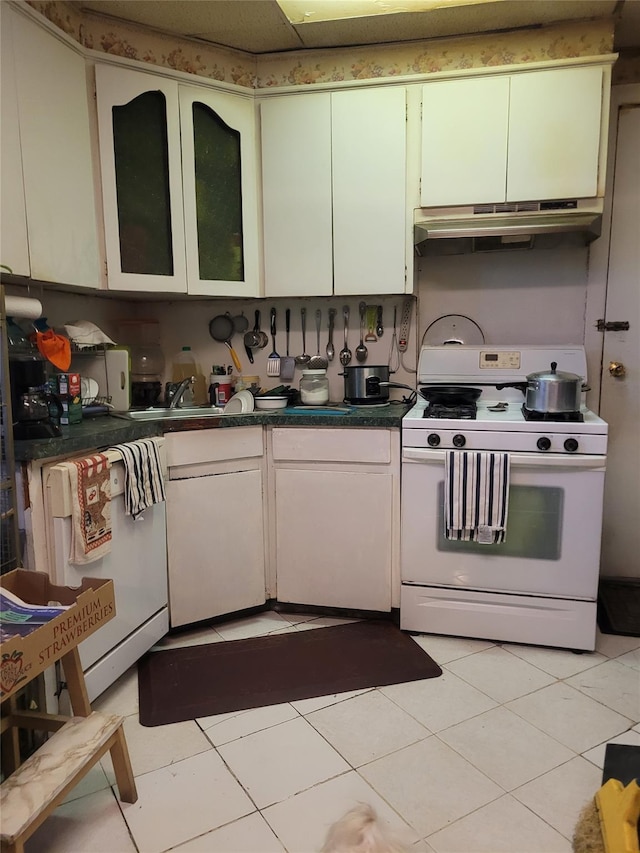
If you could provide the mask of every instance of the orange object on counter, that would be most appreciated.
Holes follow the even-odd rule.
[[[70,367],[71,361],[71,348],[69,339],[64,336],[60,335],[50,329],[44,332],[36,332],[36,344],[41,355],[53,364],[59,369],[65,371]]]

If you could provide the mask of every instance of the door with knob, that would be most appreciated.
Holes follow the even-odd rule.
[[[640,172],[637,167],[637,153],[640,148],[640,86],[636,86],[638,97],[624,100],[618,111],[615,174],[609,184],[612,189],[611,227],[608,264],[606,314],[603,332],[602,368],[600,414],[609,424],[609,433],[601,569],[601,574],[611,577],[640,577],[638,554],[640,550],[640,490],[639,486],[640,450],[637,433],[640,416],[640,292],[638,285],[640,254],[637,236],[637,226],[640,219]]]

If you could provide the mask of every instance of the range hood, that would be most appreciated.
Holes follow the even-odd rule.
[[[424,209],[416,210],[414,218],[414,241],[416,253],[421,256],[458,254],[487,251],[498,251],[566,246],[584,246],[600,236],[602,221],[602,201],[597,199],[552,202],[532,202],[430,210]]]

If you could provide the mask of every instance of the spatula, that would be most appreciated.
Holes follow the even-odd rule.
[[[289,355],[290,322],[291,316],[290,309],[287,308],[285,314],[286,346],[286,356],[280,358],[280,378],[286,381],[290,381],[293,379],[295,371],[295,358]]]
[[[270,329],[272,341],[272,351],[269,355],[267,361],[267,376],[280,376],[280,357],[276,350],[276,308],[272,306],[270,314]]]

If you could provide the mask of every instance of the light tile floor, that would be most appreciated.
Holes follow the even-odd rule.
[[[126,734],[140,799],[133,805],[118,801],[110,759],[104,758],[27,843],[27,853],[156,853],[169,850],[193,853],[311,853],[320,849],[327,827],[357,801],[370,802],[417,853],[564,853],[571,850],[570,841],[579,812],[600,786],[606,742],[640,745],[640,639],[599,634],[596,653],[579,655],[560,650],[427,635],[414,638],[444,670],[440,678],[293,702],[154,728],[140,726],[135,666],[93,704],[95,708],[125,714]],[[270,633],[317,629],[349,620],[269,613],[163,640],[161,647],[225,641]]]

